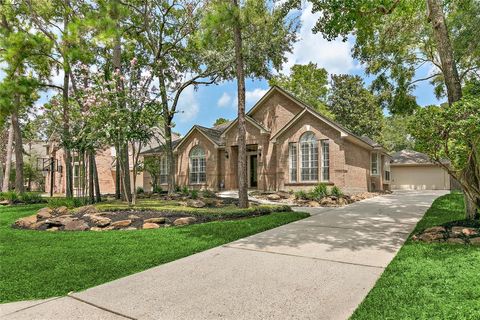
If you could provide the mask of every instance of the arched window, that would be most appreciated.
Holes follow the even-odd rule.
[[[302,181],[318,181],[318,143],[315,136],[314,132],[305,132],[301,137],[299,141],[301,157],[300,166],[301,177]]]
[[[190,154],[190,184],[201,184],[206,182],[206,156],[205,151],[201,147],[197,145],[191,149]]]

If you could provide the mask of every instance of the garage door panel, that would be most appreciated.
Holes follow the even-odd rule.
[[[436,166],[406,166],[402,167],[391,167],[392,177],[392,189],[401,190],[441,190],[450,189],[450,180],[449,176],[444,169]]]

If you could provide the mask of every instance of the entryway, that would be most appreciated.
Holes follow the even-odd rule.
[[[258,184],[257,175],[257,155],[256,153],[254,154],[248,154],[248,166],[247,164],[248,170],[249,188],[257,188]]]

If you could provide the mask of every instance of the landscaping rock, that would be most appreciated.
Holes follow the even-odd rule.
[[[46,231],[54,232],[59,230],[59,228],[57,227],[54,227],[46,229]]]
[[[474,237],[476,238],[471,238],[469,239],[469,243],[473,245],[477,245],[480,246],[480,237]]]
[[[67,207],[66,206],[62,206],[60,207],[59,207],[53,210],[56,213],[54,214],[60,216],[69,214],[69,211]]]
[[[417,236],[416,238],[421,241],[428,242],[437,242],[445,240],[445,234],[443,233],[435,233],[431,232],[429,233],[424,233]]]
[[[202,208],[206,206],[205,202],[204,202],[201,200],[189,199],[187,202],[187,206],[195,208]]]
[[[48,208],[43,208],[38,211],[36,216],[38,220],[43,219],[47,219],[52,217],[53,210],[52,209],[47,207]]]
[[[346,199],[342,197],[337,200],[338,205],[343,206],[347,205],[348,203]]]
[[[81,207],[76,210],[77,213],[83,215],[91,215],[95,214],[99,212],[93,205],[89,205],[87,206]]]
[[[55,226],[62,226],[69,222],[73,221],[74,218],[70,215],[65,215],[61,216],[55,217],[51,219],[47,219],[45,222],[50,225]]]
[[[132,220],[122,220],[118,221],[111,223],[111,227],[112,226],[115,228],[124,228],[130,226],[132,222]]]
[[[92,227],[91,226],[90,231],[94,231],[99,232],[97,231],[102,231],[105,229],[98,227]]]
[[[439,226],[434,227],[428,228],[423,231],[423,233],[445,233],[446,231],[445,227]]]
[[[155,229],[159,228],[159,225],[156,223],[144,223],[142,227],[144,229]]]
[[[173,220],[173,225],[178,226],[184,225],[188,225],[193,223],[196,222],[196,218],[192,217],[186,217],[182,218],[179,218],[174,221]]]
[[[90,215],[90,220],[96,225],[94,226],[100,227],[104,227],[110,224],[111,223],[111,219],[110,218],[93,215],[91,217]]]
[[[67,222],[64,226],[64,230],[69,231],[84,231],[89,229],[89,226],[82,220],[74,220]]]
[[[446,242],[454,244],[465,244],[465,241],[463,239],[459,238],[448,238],[446,241]]]
[[[462,231],[463,234],[468,237],[475,236],[479,234],[478,230],[477,230],[473,228],[463,228]]]
[[[32,216],[25,217],[17,220],[16,219],[15,224],[17,227],[24,228],[30,228],[37,222],[37,218],[36,215],[32,215]]]
[[[140,219],[140,217],[136,215],[132,215],[134,214],[130,215],[127,217],[131,220],[136,220]]]
[[[1,202],[0,200],[0,205],[8,205],[11,203],[7,200],[2,200]]]
[[[160,224],[164,224],[166,222],[166,218],[162,217],[155,217],[157,218],[152,218],[146,219],[145,218],[144,223],[149,223]]]
[[[325,197],[321,199],[320,204],[320,205],[325,206],[332,206],[336,205],[336,201],[334,200],[330,197]]]
[[[459,226],[455,226],[451,228],[450,235],[452,237],[460,237],[464,236],[463,231],[464,227]]]
[[[281,199],[281,196],[277,194],[269,194],[268,196],[267,194],[267,199],[273,201],[277,201]]]
[[[312,207],[320,207],[320,203],[316,201],[308,201],[307,204],[307,206]]]

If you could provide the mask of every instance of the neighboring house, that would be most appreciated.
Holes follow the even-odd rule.
[[[401,190],[449,190],[455,183],[445,169],[431,161],[428,156],[422,153],[411,150],[403,150],[392,154],[391,168],[392,180],[391,184],[392,189]],[[444,163],[448,165],[448,161]]]
[[[59,142],[57,137],[51,137],[49,141],[45,144],[46,150],[46,155],[42,160],[42,164],[45,174],[45,189],[48,193],[51,189],[54,194],[65,194],[66,190],[65,163],[65,153],[63,148],[59,147]],[[116,181],[116,151],[114,147],[107,147],[96,152],[95,159],[98,175],[100,190],[102,194],[114,194]],[[82,169],[84,160],[79,158],[74,151],[72,160],[73,172],[73,179],[74,195],[79,196],[88,194],[88,186],[82,186],[82,178],[84,174]],[[164,142],[160,129],[153,139],[142,149],[149,149],[156,148]],[[143,188],[144,173],[140,171],[137,176],[137,187]],[[132,155],[130,152],[130,165],[131,181],[133,178],[133,162]],[[174,139],[180,138],[174,134]],[[141,155],[140,163],[143,157]],[[133,182],[132,184],[132,192],[133,190]]]
[[[382,147],[367,137],[359,137],[340,125],[328,119],[281,88],[274,86],[264,95],[246,115],[248,182],[249,188],[263,190],[290,190],[311,188],[321,182],[331,186],[336,185],[346,192],[357,192],[389,189],[390,179],[389,165],[390,157]],[[175,177],[178,185],[201,189],[226,190],[238,189],[238,161],[237,120],[211,128],[196,125],[181,139],[175,142],[174,150],[176,165]],[[156,156],[161,157],[160,183],[166,186],[167,166],[162,146],[144,152],[143,156]],[[150,176],[145,173],[143,186],[147,192],[151,183]]]

